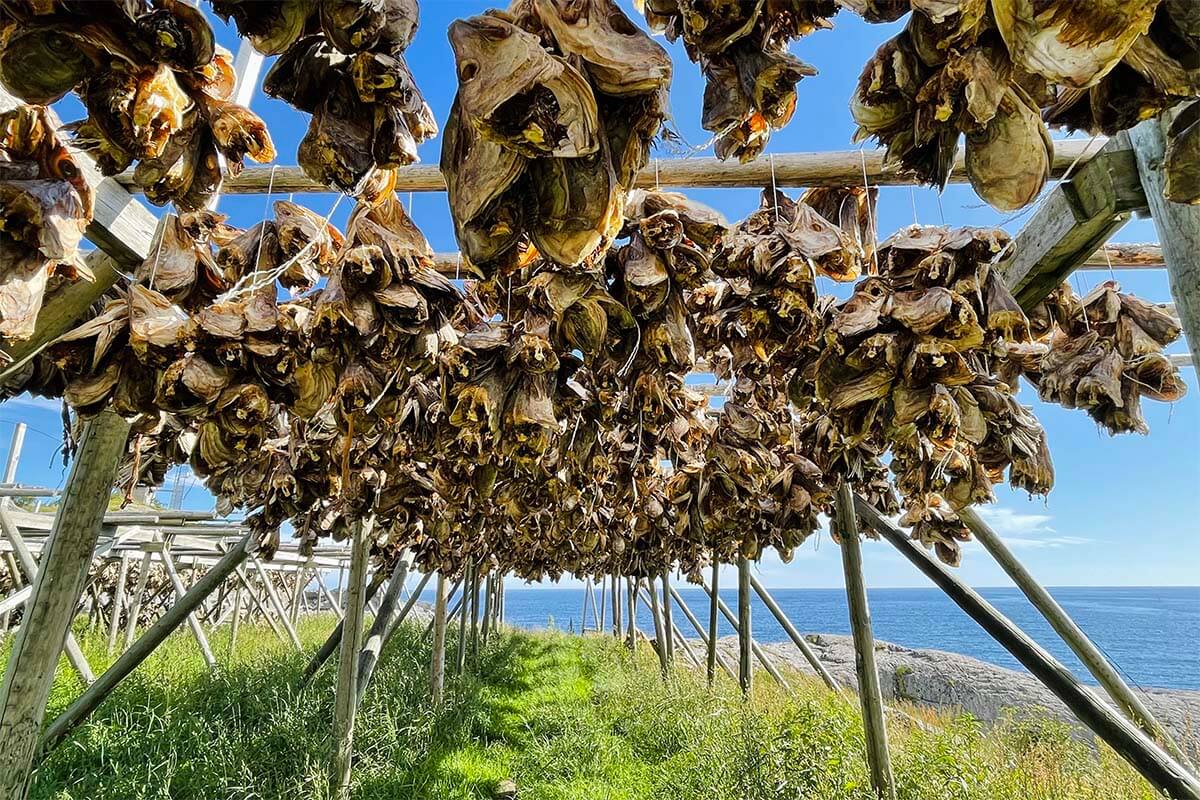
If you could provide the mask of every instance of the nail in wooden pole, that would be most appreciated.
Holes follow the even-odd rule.
[[[352,528],[351,561],[348,580],[344,626],[339,649],[338,673],[335,696],[334,755],[331,766],[331,794],[338,800],[348,800],[350,793],[354,731],[358,694],[356,689],[359,656],[362,642],[365,613],[367,576],[374,519],[370,517],[365,520],[356,520]]]
[[[86,423],[79,447],[35,576],[30,576],[33,590],[11,650],[0,690],[0,800],[22,800],[25,795],[39,733],[58,660],[86,580],[120,458],[131,426],[112,411],[104,411]]]
[[[1088,728],[1126,760],[1154,786],[1169,797],[1200,800],[1200,782],[1135,725],[1106,703],[1011,621],[909,539],[906,533],[885,518],[861,497],[854,497],[855,506],[863,521],[897,549],[1067,706]]]
[[[433,627],[432,659],[431,666],[431,695],[434,703],[441,703],[444,693],[445,647],[447,606],[445,577],[439,572],[436,583],[434,616],[432,621]]]
[[[836,508],[836,514],[855,651],[859,691],[866,737],[867,755],[874,791],[878,797],[895,800],[895,787],[890,763],[881,689],[875,660],[873,635],[863,574],[857,517],[854,511],[853,496],[849,485],[843,481],[839,485]]]
[[[42,739],[41,750],[43,754],[50,752],[77,726],[93,712],[124,678],[134,671],[169,635],[179,628],[193,611],[234,572],[246,557],[253,545],[252,537],[247,535],[227,553],[178,601],[174,604],[89,687],[58,717],[48,726]]]

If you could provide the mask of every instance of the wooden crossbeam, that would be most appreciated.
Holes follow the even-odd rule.
[[[751,163],[724,162],[712,157],[674,158],[653,161],[638,174],[635,185],[641,188],[760,188],[774,184],[781,188],[862,185],[865,179],[871,186],[906,186],[915,184],[913,178],[904,174],[893,164],[886,164],[883,150],[861,150],[779,154],[764,156]],[[274,166],[246,167],[238,177],[227,176],[222,185],[222,194],[251,194],[332,193],[333,189],[308,177],[300,166]],[[1056,179],[1101,150],[1104,140],[1072,140],[1057,141],[1050,175]],[[396,192],[445,192],[445,181],[438,167],[433,165],[415,165],[397,169]],[[960,147],[950,183],[967,183],[964,150]],[[129,171],[114,178],[130,192],[140,191]]]
[[[1136,157],[1125,133],[1108,141],[1100,151],[1049,192],[1030,221],[1014,239],[1008,257],[997,266],[1021,306],[1029,310],[1077,268],[1094,259],[1098,249],[1106,267],[1108,260],[1101,246],[1137,212],[1146,210],[1147,202],[1139,177]]]

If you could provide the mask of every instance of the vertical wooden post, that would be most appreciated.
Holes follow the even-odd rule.
[[[471,593],[469,598],[470,608],[470,657],[473,665],[477,664],[478,652],[479,618],[479,590],[480,578],[478,560],[472,567],[472,578],[469,587]]]
[[[636,578],[631,577],[627,579],[628,615],[628,635],[627,642],[631,652],[636,650],[637,623],[636,621],[637,601],[637,594],[636,590],[637,582]]]
[[[583,581],[583,598],[581,616],[581,632],[586,631],[587,623],[587,614],[589,602],[590,578],[585,577]]]
[[[107,641],[107,652],[110,656],[115,648],[120,624],[122,608],[125,604],[126,590],[130,558],[130,552],[126,551],[121,554],[112,604],[112,611]]]
[[[710,688],[715,681],[715,665],[717,658],[717,648],[719,619],[718,615],[719,569],[720,565],[714,554],[714,559],[712,565],[712,594],[710,598],[709,609],[710,613],[709,617],[708,638],[706,644],[707,651],[706,656],[706,677]]]
[[[752,587],[766,606],[772,613],[788,635],[829,688],[836,692],[840,691],[840,686],[825,666],[820,662],[815,653],[794,626],[773,598],[752,574],[750,578]]]
[[[434,704],[440,704],[444,695],[445,647],[447,610],[446,583],[444,575],[439,571],[436,582],[434,615],[432,620],[433,628],[433,635],[431,665],[431,694]]]
[[[699,621],[676,589],[672,586],[671,594],[690,623],[697,633],[702,643],[707,647],[710,641]],[[736,681],[737,677],[733,670],[715,649],[711,651],[717,664],[729,675],[730,679]]]
[[[465,669],[468,642],[467,635],[468,627],[466,623],[466,613],[460,617],[458,628],[458,637],[455,668],[456,674],[461,675]],[[469,587],[473,580],[473,564],[468,562],[465,568],[465,573],[462,579],[463,587]],[[464,599],[466,589],[464,588]]]
[[[1079,682],[1071,672],[968,586],[948,571],[861,497],[855,497],[855,507],[866,523],[897,549],[1053,693],[1095,734],[1124,758],[1160,792],[1172,798],[1200,799],[1200,781],[1172,758],[1135,725],[1105,703],[1090,689]]]
[[[337,604],[339,608],[344,610],[345,600],[344,588],[345,572],[345,565],[344,561],[339,563],[337,593]]]
[[[599,617],[597,621],[596,631],[598,634],[603,632],[605,625],[607,610],[607,603],[606,592],[608,583],[602,574],[599,580],[600,591],[599,612]]]
[[[672,617],[672,601],[670,593],[670,567],[660,575],[661,577],[663,622],[667,637],[666,655],[669,664],[674,662],[674,638],[671,632],[676,629]]]
[[[50,534],[43,549],[36,577],[31,576],[33,592],[25,608],[24,620],[17,633],[0,688],[0,800],[23,800],[55,670],[87,576],[114,480],[118,461],[125,446],[130,424],[111,411],[104,411],[87,423]]]
[[[170,608],[89,687],[67,709],[48,726],[42,740],[41,751],[46,753],[53,749],[56,745],[102,703],[118,684],[134,670],[217,588],[237,569],[254,545],[252,537],[247,535],[225,555],[177,602]]]
[[[298,622],[301,608],[301,598],[305,582],[305,577],[307,570],[302,566],[298,566],[294,572],[294,578],[290,609],[290,620],[294,627]]]
[[[856,659],[856,666],[867,748],[867,758],[876,795],[885,800],[895,800],[895,787],[890,763],[881,689],[875,660],[873,635],[868,602],[863,577],[858,525],[851,488],[843,481],[839,484],[836,508],[836,523],[838,527]]]
[[[664,626],[664,620],[660,606],[658,592],[653,575],[648,575],[646,581],[655,634],[655,649],[660,661],[661,670],[665,678],[669,673],[669,665],[667,643],[671,636]]]
[[[1023,566],[998,536],[972,508],[962,509],[960,517],[974,535],[1070,648],[1128,718],[1161,743],[1177,759],[1186,763],[1186,755],[1169,736],[1142,701],[1122,679],[1106,658],[1066,612]]]
[[[236,650],[237,639],[240,627],[243,610],[243,597],[244,587],[238,583],[234,593],[232,616],[229,645],[229,656],[231,660]]]
[[[142,603],[147,587],[152,556],[151,552],[145,551],[140,564],[136,590],[131,602],[123,641],[122,652],[130,647],[134,640]]]
[[[1200,206],[1169,202],[1164,196],[1165,176],[1163,172],[1166,144],[1166,132],[1175,115],[1168,113],[1159,118],[1142,122],[1128,132],[1136,157],[1141,181],[1162,248],[1172,296],[1190,351],[1193,365],[1200,375]]]
[[[752,636],[748,637],[751,651],[755,658],[775,681],[786,689],[790,689],[789,685]],[[714,592],[710,591],[706,583],[702,579],[700,584],[711,597],[716,596],[718,608],[722,615],[734,630],[735,635],[740,636],[741,626],[738,619],[723,600]]]
[[[614,639],[620,639],[622,629],[621,606],[621,595],[620,578],[615,571],[611,578],[612,629]]]
[[[491,625],[491,619],[493,607],[493,574],[490,570],[485,576],[484,597],[484,605],[482,619],[482,639],[484,648],[486,649]]]
[[[738,615],[739,629],[738,633],[739,649],[739,682],[743,693],[749,694],[752,690],[752,674],[751,651],[752,635],[750,605],[750,561],[744,556],[739,556],[738,567]]]
[[[374,518],[355,521],[352,531],[351,556],[343,634],[340,641],[338,672],[335,698],[334,755],[331,766],[331,794],[338,800],[347,800],[350,796],[354,729],[357,706],[358,659],[362,641],[366,599],[366,583]]]

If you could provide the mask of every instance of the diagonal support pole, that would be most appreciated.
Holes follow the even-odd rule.
[[[671,586],[670,591],[676,602],[698,635],[702,643],[709,648],[708,652],[713,656],[715,670],[715,665],[719,665],[731,679],[736,682],[737,678],[736,674],[719,652],[710,647],[711,637],[705,634],[700,622],[675,588]]]
[[[186,620],[193,636],[209,669],[213,671],[217,670],[217,663],[201,624],[194,613],[189,612]],[[177,603],[188,593],[177,572],[176,566],[165,542],[158,553],[176,596]]]

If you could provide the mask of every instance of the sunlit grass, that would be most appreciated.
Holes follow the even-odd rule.
[[[799,675],[788,675],[794,691],[789,695],[761,675],[750,702],[724,677],[710,692],[701,676],[681,667],[665,682],[651,653],[632,655],[608,638],[510,632],[496,639],[466,676],[449,678],[446,701],[436,709],[427,701],[429,646],[417,628],[404,630],[386,651],[360,713],[356,741],[354,798],[490,798],[502,781],[514,781],[521,799],[722,798],[800,798],[854,800],[871,798],[858,705]],[[307,651],[299,655],[264,627],[243,626],[236,654],[228,651],[228,627],[210,635],[223,668],[209,675],[186,628],[177,633],[36,771],[31,798],[255,798],[289,800],[326,797],[334,678],[332,664],[305,690],[297,689],[307,657],[332,626],[330,618],[307,618],[298,629]],[[889,723],[893,762],[901,800],[1100,800],[1155,797],[1147,785],[1108,749],[1097,753],[1069,736],[1066,727],[1053,722],[1008,722],[987,732],[976,720],[914,710],[922,725],[896,715]],[[56,679],[50,714],[62,709],[81,688],[64,663]],[[80,637],[97,671],[106,665],[103,639],[98,632]]]

